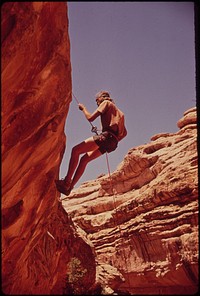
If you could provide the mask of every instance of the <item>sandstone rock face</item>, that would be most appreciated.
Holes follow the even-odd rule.
[[[108,175],[103,176],[98,179],[84,183],[78,189],[74,189],[68,199],[63,200],[63,206],[76,224],[83,229],[88,238],[95,246],[97,265],[97,281],[103,286],[105,295],[117,292],[126,294],[192,294],[197,292],[198,274],[198,210],[197,147],[196,108],[190,108],[178,122],[179,131],[175,133],[158,134],[152,137],[150,143],[130,149],[122,162],[111,175],[111,179]]]
[[[95,257],[89,242],[77,230],[57,199],[57,195],[54,182],[58,177],[59,168],[65,147],[64,126],[71,99],[71,79],[70,46],[68,32],[67,6],[65,2],[5,2],[2,7],[2,131],[2,272],[2,280],[3,292],[7,294],[57,294],[87,291],[93,284],[95,280]]]

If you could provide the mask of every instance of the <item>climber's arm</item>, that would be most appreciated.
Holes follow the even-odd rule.
[[[83,104],[79,104],[79,108],[82,112],[83,111],[84,114],[88,121],[92,122],[93,121],[101,114],[100,112],[96,110],[91,114],[86,108]]]

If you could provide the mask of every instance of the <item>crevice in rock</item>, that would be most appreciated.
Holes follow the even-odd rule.
[[[9,208],[2,209],[2,229],[6,229],[7,228],[16,222],[20,217],[23,211],[23,200],[20,200],[13,206]]]

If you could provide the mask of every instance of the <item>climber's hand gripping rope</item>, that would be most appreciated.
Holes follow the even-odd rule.
[[[95,134],[98,135],[97,128],[97,127],[92,125],[92,127],[91,132],[97,133]]]
[[[92,127],[91,132],[97,133],[95,134],[98,135],[97,127],[95,126],[88,120],[88,121]],[[82,103],[81,105],[78,100],[72,92],[72,94],[76,101],[78,105],[79,109],[79,110],[83,111]]]

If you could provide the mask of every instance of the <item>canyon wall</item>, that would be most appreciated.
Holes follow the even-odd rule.
[[[71,294],[73,290],[77,293],[89,290],[95,280],[95,257],[89,242],[81,235],[58,201],[58,195],[55,188],[54,180],[58,178],[60,164],[64,153],[66,141],[64,131],[64,127],[71,100],[72,87],[71,82],[70,45],[68,33],[68,27],[67,6],[65,2],[5,2],[1,9],[2,17],[1,21],[2,63],[2,289],[4,294]]]
[[[97,275],[96,279],[104,289],[104,293],[110,294],[115,293],[136,295],[163,294],[194,294],[198,289],[198,195],[197,154],[197,121],[196,108],[191,108],[185,112],[183,117],[177,122],[179,129],[176,133],[165,133],[154,135],[149,143],[130,149],[122,162],[112,174],[110,179],[109,175],[102,176],[95,180],[83,183],[79,188],[72,191],[70,196],[63,199],[62,204],[75,223],[84,230],[85,235],[95,246],[97,265]]]

